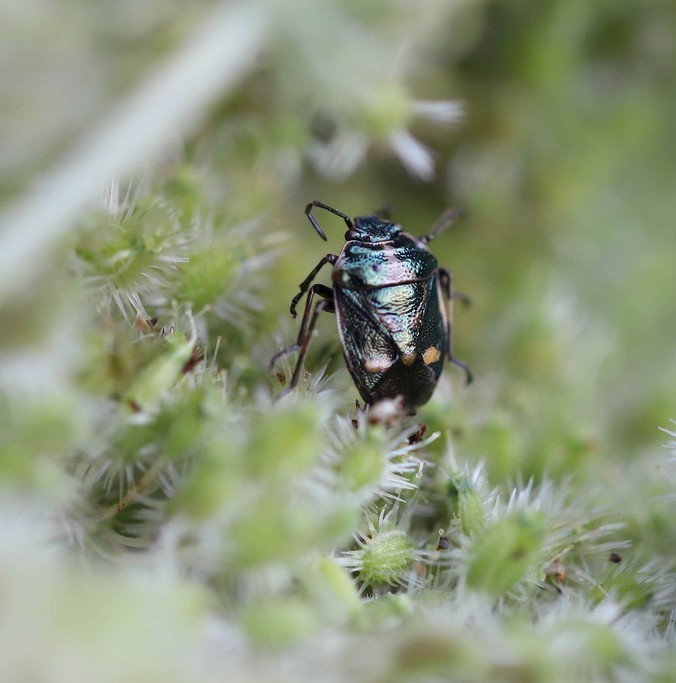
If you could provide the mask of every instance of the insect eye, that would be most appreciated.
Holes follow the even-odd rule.
[[[366,241],[369,239],[361,233],[353,229],[349,229],[345,234],[344,238],[346,241],[357,240]]]

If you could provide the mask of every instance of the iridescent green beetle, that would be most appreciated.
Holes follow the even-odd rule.
[[[381,400],[400,397],[409,413],[429,400],[441,375],[445,358],[463,369],[468,383],[472,381],[472,374],[467,365],[452,355],[452,306],[454,297],[451,272],[439,267],[436,259],[426,245],[460,214],[455,210],[447,211],[427,235],[417,238],[402,231],[400,226],[376,214],[353,218],[317,200],[307,205],[305,212],[316,232],[326,241],[326,235],[312,214],[314,206],[326,210],[342,218],[348,227],[340,255],[326,254],[300,285],[300,291],[291,301],[290,312],[296,318],[296,305],[307,291],[306,303],[297,342],[276,354],[270,362],[271,369],[285,354],[301,350],[289,385],[283,394],[293,390],[298,383],[309,344],[319,313],[335,312],[347,367],[364,402],[369,405]],[[321,284],[311,284],[322,267],[328,263],[333,265],[331,288]],[[321,298],[312,308],[315,296]]]

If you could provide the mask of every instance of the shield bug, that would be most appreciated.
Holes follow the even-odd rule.
[[[320,312],[335,313],[347,367],[364,402],[369,405],[381,400],[400,397],[409,413],[430,400],[446,359],[464,369],[468,383],[472,381],[472,375],[467,365],[453,356],[451,340],[453,293],[451,272],[440,267],[426,245],[460,214],[457,210],[446,211],[428,234],[418,238],[402,231],[402,227],[377,214],[353,218],[321,202],[314,201],[306,206],[305,213],[316,232],[326,241],[326,235],[311,211],[316,207],[325,210],[343,219],[347,227],[344,245],[339,255],[329,253],[323,257],[299,286],[300,290],[291,302],[290,311],[295,319],[298,302],[306,294],[305,309],[296,343],[277,353],[270,362],[271,370],[281,357],[298,350],[299,354],[289,385],[281,395],[293,390],[298,383],[311,337]],[[325,264],[332,264],[332,287],[312,282]]]

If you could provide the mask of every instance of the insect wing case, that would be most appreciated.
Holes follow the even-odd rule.
[[[347,366],[364,401],[369,404],[382,399],[401,396],[412,409],[428,401],[443,368],[448,331],[447,318],[440,287],[436,260],[423,243],[402,232],[392,241],[373,243],[354,241],[346,244],[333,270],[334,296],[338,325]]]

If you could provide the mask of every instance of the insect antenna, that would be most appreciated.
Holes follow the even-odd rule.
[[[315,230],[324,241],[328,240],[323,230],[312,213],[312,209],[315,207],[324,209],[342,218],[350,229],[354,228],[352,220],[349,216],[321,202],[315,200],[309,203],[305,208],[305,213],[310,221]]]
[[[450,226],[458,218],[463,216],[463,210],[455,208],[450,208],[443,212],[443,213],[437,221],[430,232],[419,239],[425,244],[429,243],[432,240],[443,230]]]
[[[374,212],[375,216],[386,220],[390,220],[392,216],[392,204],[388,204],[381,207]]]

